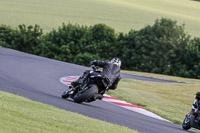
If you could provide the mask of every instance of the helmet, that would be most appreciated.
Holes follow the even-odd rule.
[[[115,64],[120,67],[121,67],[121,60],[118,58],[113,58],[111,61],[111,63]]]
[[[200,99],[200,92],[197,92],[196,95],[196,99]]]

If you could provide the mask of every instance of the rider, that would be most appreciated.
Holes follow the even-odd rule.
[[[91,65],[102,67],[103,69],[101,73],[102,76],[108,79],[109,83],[109,89],[115,90],[117,88],[118,82],[119,82],[121,78],[120,79],[120,74],[121,60],[118,58],[114,58],[110,61],[103,61],[95,60],[91,62]],[[82,84],[84,80],[86,80],[88,77],[90,73],[89,69],[88,71],[87,69],[82,76],[77,80],[71,83],[72,86],[74,87],[79,84]]]
[[[200,103],[200,92],[197,92],[196,95],[195,100],[193,104],[192,109],[193,112],[198,110]]]

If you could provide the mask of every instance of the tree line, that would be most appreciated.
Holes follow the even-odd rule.
[[[39,25],[27,26],[23,24],[15,28],[5,25],[0,25],[0,46],[9,48],[45,57],[63,61],[82,65],[89,66],[90,61],[95,59],[102,60],[109,60],[115,57],[119,57],[122,61],[122,69],[163,74],[177,76],[192,78],[200,78],[200,37],[191,37],[189,34],[185,32],[185,25],[178,25],[176,21],[165,18],[155,20],[154,25],[148,25],[139,30],[132,29],[127,33],[116,33],[113,28],[104,24],[98,24],[91,26],[87,26],[76,24],[70,24],[72,23],[65,24],[47,33],[43,33],[43,29]]]

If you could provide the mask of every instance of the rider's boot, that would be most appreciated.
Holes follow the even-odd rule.
[[[71,85],[74,87],[78,85],[79,83],[80,85],[80,79],[76,79],[78,80],[71,82]]]
[[[80,78],[73,82],[71,82],[71,85],[74,87],[78,85],[83,83],[85,79],[86,80],[87,79],[90,73],[89,69],[88,71],[87,69],[82,76]]]
[[[96,93],[94,96],[95,100],[96,99],[102,100],[104,96],[102,94]]]

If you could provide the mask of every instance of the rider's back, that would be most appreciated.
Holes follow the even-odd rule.
[[[108,62],[107,61],[103,67],[102,74],[102,75],[107,78],[109,79],[111,84],[118,78],[120,77],[120,67],[115,64]]]

